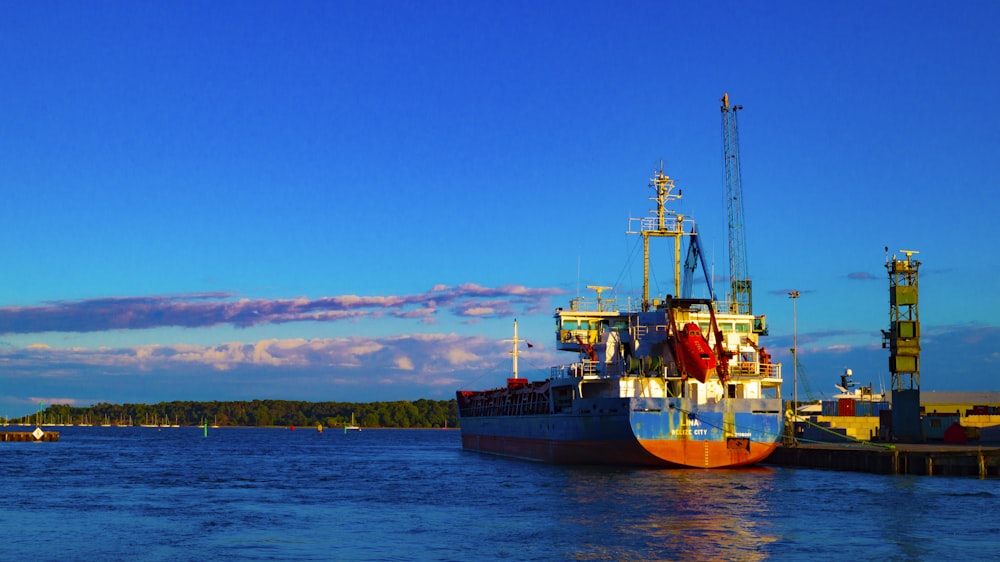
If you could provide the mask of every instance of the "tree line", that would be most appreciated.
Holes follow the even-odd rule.
[[[223,426],[312,426],[339,427],[354,420],[357,425],[370,428],[453,428],[459,426],[456,399],[440,401],[422,399],[415,401],[374,402],[370,403],[316,402],[272,400],[195,402],[191,401],[177,401],[152,404],[117,404],[101,403],[87,407],[76,407],[64,404],[49,405],[36,414],[28,416],[26,422],[47,424],[88,425],[200,425],[205,424]]]

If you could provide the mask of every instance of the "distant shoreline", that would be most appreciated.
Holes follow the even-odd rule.
[[[446,400],[427,400],[362,403],[338,402],[319,402],[284,400],[258,400],[217,402],[175,401],[152,404],[117,404],[101,403],[87,407],[78,407],[66,404],[51,404],[32,414],[6,419],[7,423],[18,422],[34,426],[39,420],[54,427],[87,426],[202,427],[206,424],[222,427],[238,426],[249,427],[309,427],[340,428],[345,425],[356,425],[366,428],[428,428],[459,427],[459,420],[456,399]]]
[[[129,428],[152,429],[182,429],[187,428],[204,429],[203,425],[154,426],[140,425],[108,425],[92,424],[88,425],[70,424],[42,424],[11,422],[6,424],[0,424],[0,428],[5,427],[25,427],[62,428],[70,427],[81,428],[116,428],[125,429]],[[289,426],[275,425],[261,426],[239,425],[226,425],[224,426],[208,426],[208,429],[269,429],[292,430],[317,430],[316,426],[305,425],[301,426]],[[366,431],[391,430],[458,430],[460,427],[395,427],[382,426],[378,427],[362,427],[361,430]],[[343,426],[322,426],[322,430],[343,430]]]

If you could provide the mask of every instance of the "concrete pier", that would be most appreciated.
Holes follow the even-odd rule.
[[[875,473],[938,476],[951,476],[1000,477],[1000,445],[981,446],[937,444],[797,444],[779,446],[762,464],[768,465]]]
[[[19,432],[0,432],[0,441],[25,442],[54,442],[59,440],[59,433],[50,431],[41,431],[37,430],[34,432],[23,431]]]

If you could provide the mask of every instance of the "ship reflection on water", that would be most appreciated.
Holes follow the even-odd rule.
[[[763,467],[721,470],[575,469],[565,496],[576,508],[564,522],[581,530],[579,543],[569,548],[568,557],[576,559],[654,560],[698,559],[703,560],[735,559],[744,560],[764,560],[770,555],[768,545],[781,539],[771,533],[769,520],[780,512],[774,502],[775,470]]]

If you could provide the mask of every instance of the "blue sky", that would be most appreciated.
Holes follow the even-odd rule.
[[[1000,81],[995,58],[1000,5],[990,2],[763,3],[390,1],[265,3],[126,2],[7,6],[0,21],[0,231],[4,265],[0,283],[0,415],[18,415],[45,403],[261,399],[363,401],[453,397],[454,390],[498,385],[509,372],[508,339],[515,316],[533,348],[521,357],[521,372],[534,378],[575,357],[554,351],[552,311],[589,284],[612,285],[621,298],[641,291],[641,245],[626,233],[627,219],[648,214],[648,180],[661,158],[684,195],[678,209],[696,220],[718,277],[728,274],[719,99],[725,91],[738,104],[749,268],[754,284],[754,312],[768,314],[771,334],[764,343],[787,365],[792,336],[791,289],[799,290],[797,333],[804,374],[817,397],[830,395],[841,371],[850,366],[859,382],[890,385],[879,333],[889,323],[884,248],[920,250],[924,390],[999,390],[1000,340],[993,288],[1000,266],[995,250],[1000,117],[991,106]],[[653,291],[670,292],[670,265],[661,259],[653,274]]]

